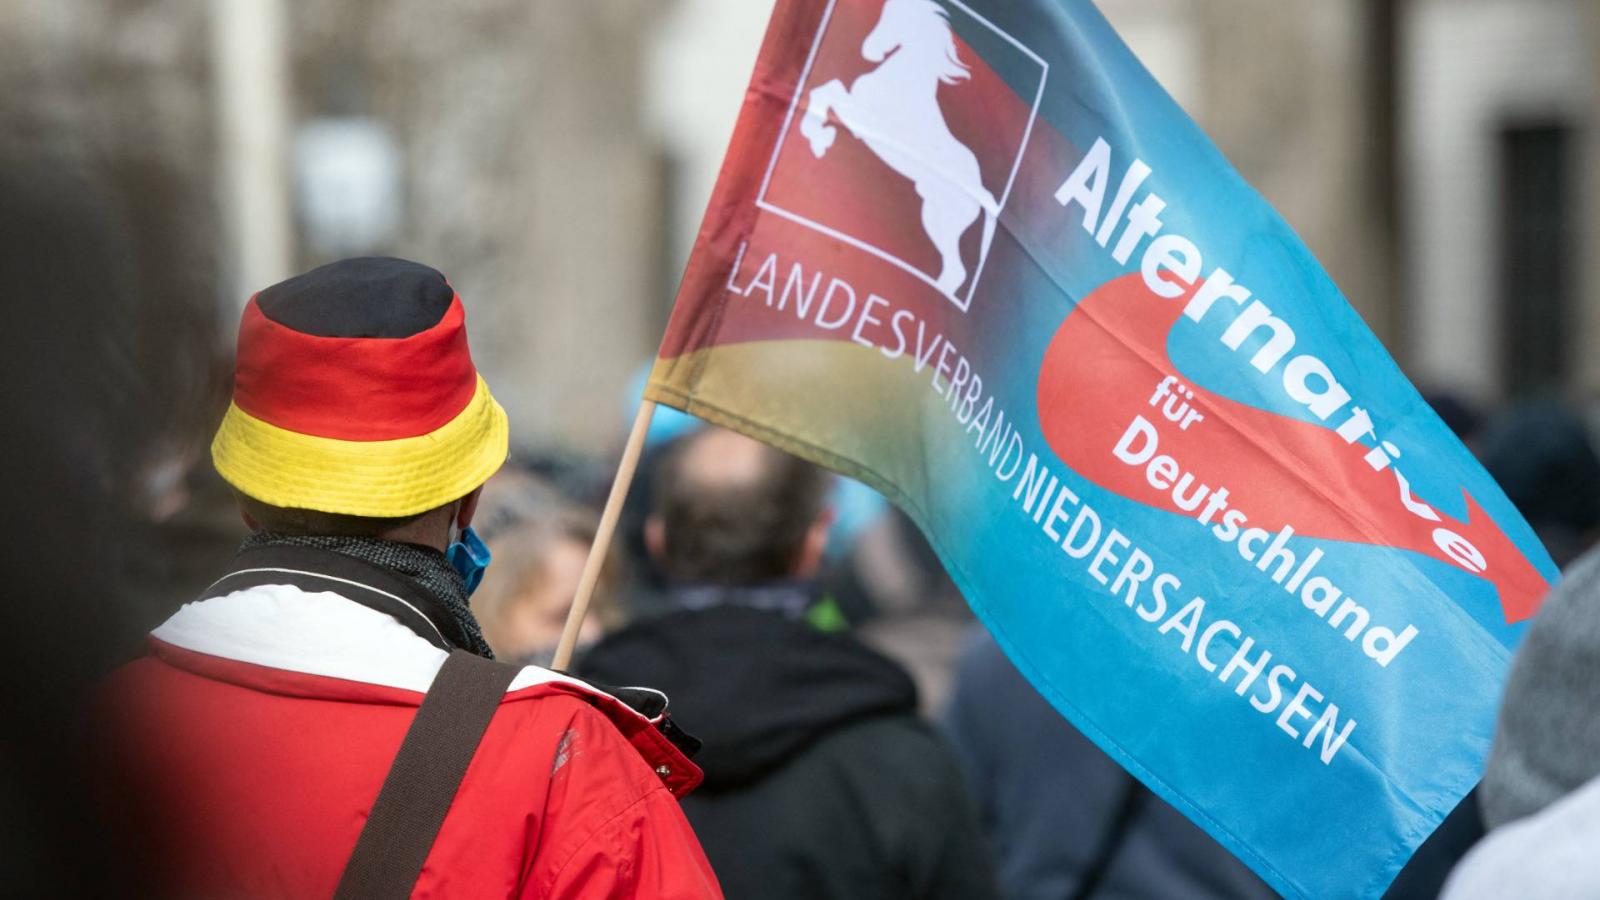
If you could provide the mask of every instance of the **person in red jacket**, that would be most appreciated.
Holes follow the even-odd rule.
[[[117,671],[105,690],[117,784],[125,784],[173,896],[325,898],[333,894],[424,695],[453,650],[491,656],[466,601],[487,559],[470,528],[479,487],[507,457],[507,417],[476,372],[468,350],[461,300],[438,271],[400,259],[353,259],[331,264],[263,290],[247,304],[240,329],[233,399],[211,449],[216,468],[235,489],[251,535],[228,572],[151,634],[149,655]],[[413,897],[717,898],[721,891],[676,801],[700,781],[700,772],[674,743],[661,698],[643,712],[584,682],[539,667],[517,671],[496,707],[415,880]]]

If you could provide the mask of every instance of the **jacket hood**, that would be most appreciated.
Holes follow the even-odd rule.
[[[611,684],[644,684],[667,693],[673,718],[704,744],[695,760],[705,773],[702,791],[735,787],[762,777],[829,732],[862,719],[893,714],[914,715],[918,698],[912,680],[901,667],[845,634],[827,634],[782,613],[735,605],[671,612],[630,626],[600,641],[578,665],[581,675]]]
[[[355,704],[417,707],[449,654],[394,617],[330,590],[314,591],[296,584],[249,585],[185,605],[148,636],[154,665],[163,665],[204,679],[281,697],[315,700],[327,706]],[[674,742],[670,724],[658,709],[646,713],[629,702],[578,679],[542,667],[528,666],[517,673],[506,689],[504,704],[523,703],[554,695],[573,696],[596,708],[657,772],[668,789],[680,796],[698,785],[700,772]],[[310,583],[325,576],[307,571],[274,574]],[[327,583],[352,592],[364,586],[334,578]],[[239,586],[236,580],[224,580],[226,586]],[[255,573],[239,572],[245,581]]]

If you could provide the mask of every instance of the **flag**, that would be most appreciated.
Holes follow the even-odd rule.
[[[1557,570],[1505,496],[1426,404],[1296,236],[1166,95],[1087,0],[779,0],[647,390],[646,397],[725,425],[866,482],[897,502],[922,529],[972,607],[1026,677],[1083,733],[1289,897],[1375,897],[1480,776],[1510,655]]]

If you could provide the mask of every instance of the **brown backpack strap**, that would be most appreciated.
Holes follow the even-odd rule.
[[[334,894],[335,900],[392,900],[410,896],[463,777],[508,686],[520,670],[458,649],[450,654],[428,690],[385,779]]]

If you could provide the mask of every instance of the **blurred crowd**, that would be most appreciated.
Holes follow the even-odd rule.
[[[707,784],[684,804],[730,896],[757,896],[755,875],[775,868],[761,853],[794,853],[808,842],[819,873],[839,858],[839,820],[792,823],[793,834],[752,831],[752,823],[799,807],[780,789],[765,784],[791,757],[830,753],[826,735],[892,745],[894,736],[861,726],[878,718],[930,722],[943,746],[926,750],[955,764],[943,774],[963,784],[972,820],[947,801],[927,840],[931,860],[980,872],[992,864],[1001,896],[1009,898],[1268,897],[1274,892],[1179,812],[1155,796],[1073,728],[1031,687],[968,610],[925,541],[905,516],[861,485],[829,476],[823,489],[816,470],[746,439],[663,409],[592,614],[585,627],[578,671],[610,683],[648,683],[664,689],[691,730],[705,729]],[[484,495],[496,565],[474,605],[499,655],[548,665],[593,532],[601,483],[532,466],[495,476]],[[1594,705],[1592,682],[1553,697],[1546,667],[1564,672],[1562,654],[1600,655],[1600,639],[1586,610],[1578,647],[1570,636],[1555,648],[1535,637],[1519,659],[1485,792],[1516,795],[1514,812],[1483,806],[1474,791],[1396,881],[1389,897],[1437,897],[1451,871],[1489,828],[1538,811],[1599,773],[1600,735],[1572,747],[1554,721]],[[1491,471],[1563,569],[1573,565],[1600,539],[1600,463],[1588,425],[1574,407],[1556,398],[1535,398],[1486,413],[1453,393],[1430,394],[1435,410]],[[744,560],[783,548],[808,528],[814,550],[798,566],[746,566]],[[1561,786],[1526,791],[1547,755],[1578,756]],[[945,867],[926,883],[961,886],[947,894],[915,892],[905,896],[981,896],[980,891]],[[989,862],[934,850],[964,846],[970,828],[984,834]],[[862,801],[871,813],[924,808],[900,795]],[[845,650],[846,657],[832,673],[813,641]],[[698,546],[677,546],[652,528],[697,535]],[[878,661],[859,670],[847,658],[853,653]],[[808,715],[771,713],[773,705],[807,710]],[[881,759],[891,750],[875,745],[862,758]],[[826,780],[849,780],[836,764]]]

